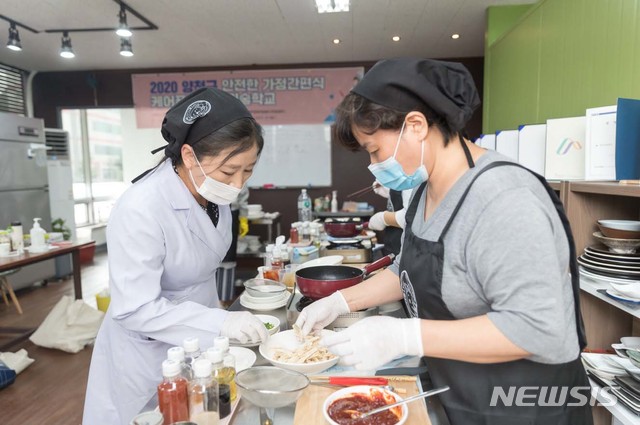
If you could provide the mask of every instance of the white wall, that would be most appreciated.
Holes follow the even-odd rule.
[[[130,181],[146,170],[155,166],[165,155],[162,151],[154,155],[150,155],[152,150],[161,146],[165,146],[166,142],[162,137],[160,130],[160,121],[157,128],[151,129],[138,129],[136,126],[135,109],[131,108],[121,109],[123,145],[123,178],[126,184],[130,184]]]

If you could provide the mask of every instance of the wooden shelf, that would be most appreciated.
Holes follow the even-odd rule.
[[[640,185],[622,184],[615,182],[594,182],[576,181],[570,183],[569,187],[572,192],[583,193],[608,195],[640,198]]]
[[[596,282],[582,276],[580,276],[580,288],[584,291],[605,302],[635,317],[640,319],[640,305],[636,306],[617,301],[598,291],[600,289],[610,289],[611,287],[606,283]]]
[[[562,182],[557,180],[555,181],[547,181],[547,182],[553,190],[558,191],[562,190],[561,189]]]

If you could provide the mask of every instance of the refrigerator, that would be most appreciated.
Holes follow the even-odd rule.
[[[6,228],[14,221],[21,221],[25,235],[31,230],[35,216],[41,218],[42,227],[47,231],[51,231],[51,221],[45,137],[43,120],[25,117],[9,113],[0,113],[0,228]],[[15,290],[55,276],[54,260],[48,260],[22,268],[19,272],[8,277]]]

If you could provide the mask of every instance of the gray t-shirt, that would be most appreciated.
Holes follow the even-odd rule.
[[[573,360],[580,354],[575,322],[574,301],[569,270],[569,246],[560,218],[546,190],[532,174],[517,167],[503,166],[487,171],[475,181],[444,239],[445,249],[442,295],[447,307],[458,320],[486,314],[501,332],[513,343],[532,354],[529,359],[535,362],[557,364]],[[425,195],[421,197],[412,227],[414,234],[423,239],[437,241],[453,210],[474,176],[483,168],[495,161],[513,161],[494,151],[489,151],[476,161],[476,167],[466,172],[453,186],[428,221],[424,221]],[[389,269],[399,275],[399,256]]]

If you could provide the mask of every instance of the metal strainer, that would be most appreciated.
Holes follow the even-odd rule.
[[[253,404],[260,408],[260,423],[263,425],[273,425],[274,412],[275,408],[283,407],[296,402],[310,382],[306,376],[298,372],[267,366],[261,366],[245,369],[237,374],[235,380],[240,393],[245,398]]]

